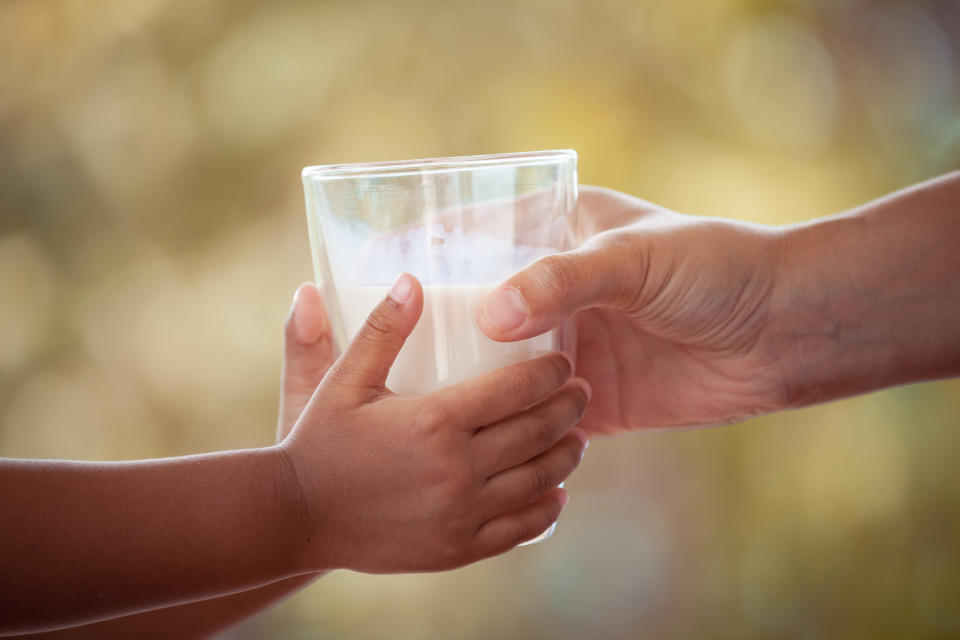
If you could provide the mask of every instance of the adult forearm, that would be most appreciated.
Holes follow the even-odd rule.
[[[848,213],[789,228],[784,230],[784,262],[772,304],[770,344],[780,355],[789,405],[801,406],[903,383],[960,375],[960,174],[956,173],[892,195]]]
[[[251,589],[305,571],[299,564],[301,509],[299,494],[281,451],[270,448],[139,462],[99,463],[6,460],[0,463],[0,512],[4,515],[0,528],[0,633],[39,631],[84,623]]]
[[[164,640],[175,637],[184,640],[211,637],[286,598],[322,576],[323,572],[296,576],[243,592],[144,612],[65,629],[22,636],[17,636],[25,640],[103,640],[136,638],[140,640]]]

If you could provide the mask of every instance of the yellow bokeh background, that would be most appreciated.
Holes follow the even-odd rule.
[[[559,148],[579,151],[581,182],[617,188],[680,211],[779,225],[825,215],[960,166],[960,4],[948,0],[870,2],[866,0],[490,0],[484,1],[6,0],[0,3],[0,456],[120,459],[166,456],[269,444],[274,431],[282,322],[297,284],[313,277],[298,173],[304,165]],[[960,634],[960,466],[960,383],[947,381],[901,388],[718,429],[646,434],[595,442],[568,486],[572,499],[552,540],[448,574],[373,576],[336,572],[264,615],[226,634],[232,638],[434,638],[941,637]]]

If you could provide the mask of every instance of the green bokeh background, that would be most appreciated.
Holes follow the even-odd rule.
[[[621,189],[680,211],[780,225],[828,214],[960,166],[960,3],[774,0],[520,0],[455,1],[1,0],[0,10],[0,456],[93,459],[156,457],[268,444],[273,435],[283,318],[297,283],[313,278],[298,174],[303,165],[558,148],[579,150],[581,182]],[[864,638],[941,637],[960,634],[960,383],[947,381],[897,389],[719,429],[647,434],[595,442],[568,486],[572,499],[551,541],[448,574],[385,577],[336,572],[275,609],[227,634],[231,638]]]

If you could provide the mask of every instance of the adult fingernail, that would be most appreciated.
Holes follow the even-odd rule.
[[[500,331],[508,331],[516,328],[522,324],[527,316],[526,306],[518,291],[511,288],[505,288],[494,292],[488,296],[483,306],[483,312],[488,322]]]
[[[295,291],[292,299],[291,304],[289,311],[290,314],[294,314],[295,311],[298,305],[298,301],[300,297],[300,292],[303,286],[304,285],[300,285]]]
[[[388,295],[388,297],[398,304],[402,304],[408,300],[413,289],[413,285],[410,276],[405,273],[400,275],[393,285]]]
[[[307,345],[316,341],[317,337],[304,316],[302,308],[303,304],[304,289],[308,286],[306,284],[299,286],[296,291],[291,309],[292,317],[296,339],[299,343]]]

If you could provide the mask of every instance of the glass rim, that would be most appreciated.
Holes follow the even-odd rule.
[[[570,149],[461,156],[439,157],[394,161],[387,161],[307,166],[301,172],[302,179],[332,180],[337,179],[375,177],[399,177],[412,175],[466,171],[477,168],[502,167],[500,166],[519,167],[552,164],[567,161],[577,161],[577,151]]]

